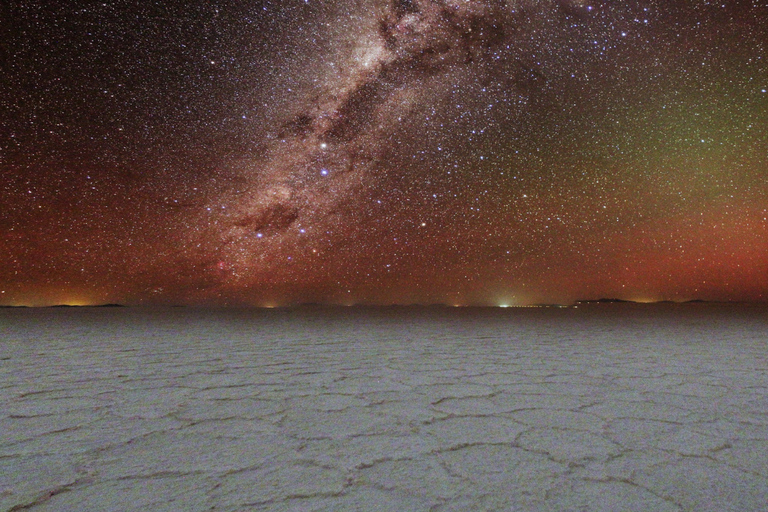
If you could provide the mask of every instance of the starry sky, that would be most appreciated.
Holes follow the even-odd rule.
[[[761,0],[412,0],[94,1],[60,2],[19,0],[0,7],[0,305],[97,304],[101,303],[274,306],[301,303],[503,305],[566,303],[579,299],[767,301],[768,285],[768,2]]]

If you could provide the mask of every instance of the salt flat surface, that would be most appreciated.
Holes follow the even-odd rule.
[[[766,511],[768,496],[768,310],[754,307],[601,305],[578,309],[320,309],[242,311],[99,309],[0,310],[0,510],[65,511],[193,511],[201,510],[332,511],[511,511]]]

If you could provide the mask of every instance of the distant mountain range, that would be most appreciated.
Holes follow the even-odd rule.
[[[611,304],[635,304],[639,305],[670,304],[747,304],[739,302],[710,301],[698,299],[683,301],[664,300],[651,302],[645,301],[637,301],[614,298],[602,298],[598,299],[577,300],[569,304],[543,303],[515,306],[498,306],[499,307],[534,307],[567,308],[582,305]],[[426,305],[420,304],[398,305],[383,305],[361,304],[346,306],[335,304],[327,304],[307,303],[286,305],[285,308],[297,308],[355,307],[370,308],[407,308],[411,307],[430,308],[455,307],[447,304],[434,304]],[[109,303],[98,305],[75,305],[61,304],[41,307],[48,308],[123,308],[132,306],[115,303]],[[37,306],[28,306],[0,305],[0,309],[5,308],[34,308]],[[489,308],[496,306],[459,306],[470,308],[474,307]],[[180,305],[166,306],[178,308],[186,306]],[[253,309],[260,309],[257,305]]]

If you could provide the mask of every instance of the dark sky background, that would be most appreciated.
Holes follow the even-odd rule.
[[[300,302],[365,303],[527,304],[585,299],[766,301],[768,286],[768,1],[411,0],[109,1],[50,2],[21,0],[0,7],[0,304],[129,304],[280,305]]]

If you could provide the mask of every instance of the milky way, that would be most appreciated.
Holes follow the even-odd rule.
[[[468,85],[488,83],[494,75],[507,95],[517,96],[522,104],[529,89],[547,80],[525,42],[537,38],[547,40],[573,20],[582,20],[596,8],[583,2],[560,1],[556,3],[487,1],[406,1],[370,2],[358,7],[354,13],[344,10],[342,15],[365,20],[363,32],[348,34],[351,58],[343,75],[332,78],[324,90],[302,101],[301,109],[265,143],[265,156],[242,171],[244,181],[232,196],[221,198],[211,208],[222,217],[212,222],[213,233],[205,232],[206,239],[221,239],[220,260],[215,261],[218,277],[239,286],[253,280],[260,281],[281,268],[305,237],[307,228],[320,233],[327,251],[343,241],[338,238],[360,237],[345,214],[345,206],[363,201],[376,173],[387,169],[394,143],[412,146],[407,137],[395,138],[401,124],[411,122],[414,111],[434,108],[451,91]],[[505,121],[514,123],[519,105],[514,105],[505,112]],[[641,7],[634,7],[638,15],[644,13]],[[545,26],[554,19],[555,27]],[[472,104],[475,98],[462,99]]]
[[[171,3],[161,9],[147,7],[75,9],[30,5],[12,10],[19,28],[8,41],[11,118],[2,171],[7,178],[2,198],[11,208],[0,218],[10,262],[1,275],[6,302],[60,301],[77,294],[91,301],[270,305],[302,302],[369,303],[527,304],[609,296],[636,300],[685,299],[764,300],[768,279],[768,189],[766,8],[754,2],[592,2],[585,0],[364,0],[336,2],[286,0],[202,5]]]
[[[462,67],[477,80],[477,67],[494,67],[493,58],[508,58],[517,32],[514,7],[494,2],[419,2],[404,1],[391,4],[364,6],[375,17],[377,33],[361,35],[361,47],[353,48],[356,56],[347,72],[316,97],[308,99],[308,104],[267,144],[265,161],[249,174],[255,174],[255,183],[238,203],[238,211],[230,217],[232,238],[284,234],[297,226],[307,214],[327,219],[341,203],[365,187],[368,174],[375,171],[386,156],[391,137],[401,122],[406,122],[415,107],[433,103],[445,89],[455,85],[457,69]]]

